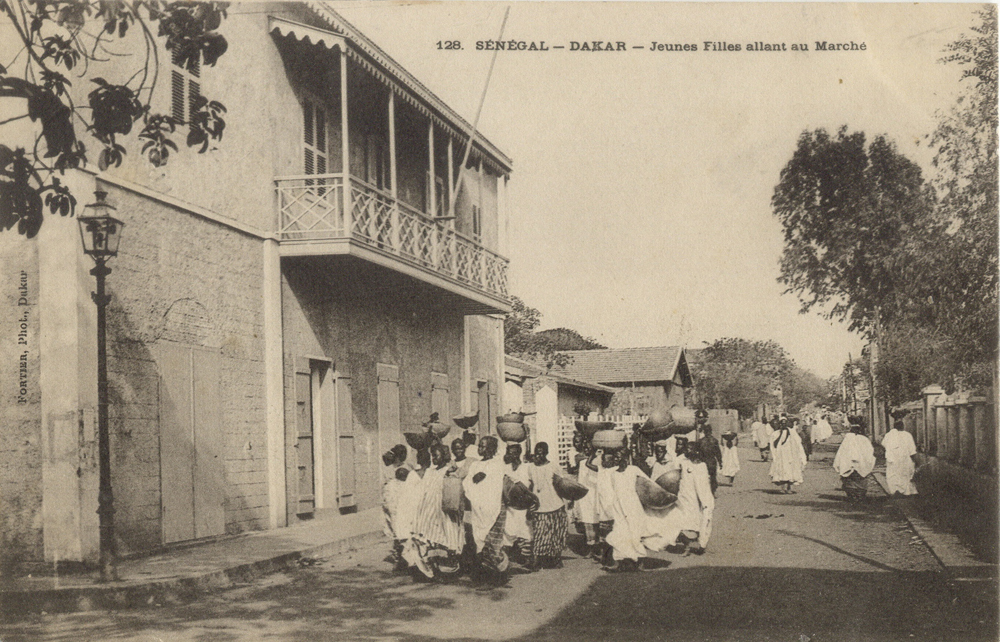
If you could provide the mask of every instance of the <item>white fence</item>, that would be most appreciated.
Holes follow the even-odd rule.
[[[558,421],[557,442],[557,449],[558,463],[565,468],[569,466],[570,453],[572,449],[572,438],[575,428],[575,421],[586,421],[609,422],[614,423],[616,428],[624,430],[631,434],[633,425],[637,423],[644,423],[648,417],[644,415],[600,415],[592,414],[587,417],[579,416],[560,416]]]

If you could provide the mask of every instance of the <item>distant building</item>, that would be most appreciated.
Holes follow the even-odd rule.
[[[617,390],[606,414],[647,415],[657,410],[666,410],[675,405],[684,406],[684,389],[693,386],[693,380],[688,366],[684,348],[677,346],[661,347],[623,348],[573,351],[564,352],[573,360],[566,367],[553,369],[556,373],[582,380],[596,382]]]

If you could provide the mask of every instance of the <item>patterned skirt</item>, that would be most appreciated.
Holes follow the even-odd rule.
[[[544,557],[559,557],[565,547],[568,524],[568,519],[564,506],[556,510],[543,513],[532,513],[529,518],[532,532],[532,553],[535,558]]]

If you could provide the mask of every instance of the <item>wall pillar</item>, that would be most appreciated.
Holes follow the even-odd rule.
[[[991,425],[993,416],[986,397],[974,396],[969,399],[972,409],[972,418],[975,447],[975,469],[981,472],[990,474],[995,466],[996,457],[995,428]]]
[[[42,526],[45,560],[51,562],[68,561],[97,562],[99,549],[97,440],[96,431],[97,386],[96,307],[89,295],[96,285],[89,272],[94,262],[83,253],[77,218],[46,216],[38,236],[39,281],[37,293],[29,293],[29,301],[36,297],[39,326],[39,349],[43,463]],[[94,176],[73,170],[62,179],[77,198],[77,215],[82,214],[84,205],[92,201],[96,183]]]
[[[943,395],[944,391],[940,386],[932,385],[924,388],[921,392],[923,397],[924,423],[923,431],[926,437],[925,448],[926,454],[932,456],[936,456],[938,451],[937,426],[937,415],[934,405],[939,396]]]
[[[958,426],[958,461],[964,467],[970,469],[974,467],[975,459],[975,436],[972,421],[972,410],[967,392],[957,395],[956,402]]]
[[[283,340],[281,294],[281,272],[278,242],[268,238],[263,244],[263,287],[265,398],[266,412],[268,501],[269,509],[269,528],[277,528],[287,525],[285,505],[286,498],[283,362]]]

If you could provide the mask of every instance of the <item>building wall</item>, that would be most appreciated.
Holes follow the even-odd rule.
[[[218,389],[219,424],[216,428],[224,459],[225,532],[235,533],[267,526],[266,452],[261,274],[263,269],[261,241],[140,195],[108,185],[109,197],[125,224],[119,256],[112,261],[108,285],[112,300],[108,309],[109,389],[113,488],[129,490],[115,493],[116,527],[122,554],[144,550],[161,542],[160,381],[159,345],[167,343],[197,346],[218,354],[220,366]]]
[[[395,365],[399,368],[399,421],[402,432],[417,431],[432,413],[432,373],[447,374],[449,414],[457,414],[461,404],[463,315],[440,306],[433,292],[401,276],[372,270],[371,266],[350,260],[315,258],[282,261],[286,420],[286,431],[295,426],[295,400],[292,364],[297,357],[317,357],[331,360],[334,370],[350,373],[355,440],[354,457],[357,512],[380,507],[380,454],[399,440],[399,435],[379,435],[377,364]],[[336,502],[327,496],[325,509],[337,509]],[[295,451],[288,451],[288,466],[295,465]],[[333,434],[324,430],[323,441],[333,440]],[[297,492],[292,483],[288,484],[290,498]]]
[[[468,333],[469,367],[469,389],[470,411],[481,410],[480,419],[477,428],[484,434],[496,434],[496,417],[502,414],[503,376],[503,319],[486,315],[466,316],[466,328]],[[489,410],[485,408],[487,397],[489,401]]]
[[[558,412],[559,416],[577,416],[576,407],[581,404],[587,406],[590,412],[602,414],[609,405],[610,397],[609,393],[603,393],[564,384],[559,384]]]
[[[0,263],[5,269],[0,272],[0,325],[4,330],[0,335],[0,422],[0,433],[0,578],[16,571],[19,562],[41,560],[43,546],[41,530],[37,528],[42,518],[41,404],[39,382],[39,362],[38,267],[37,240],[28,240],[12,231],[0,233]]]

